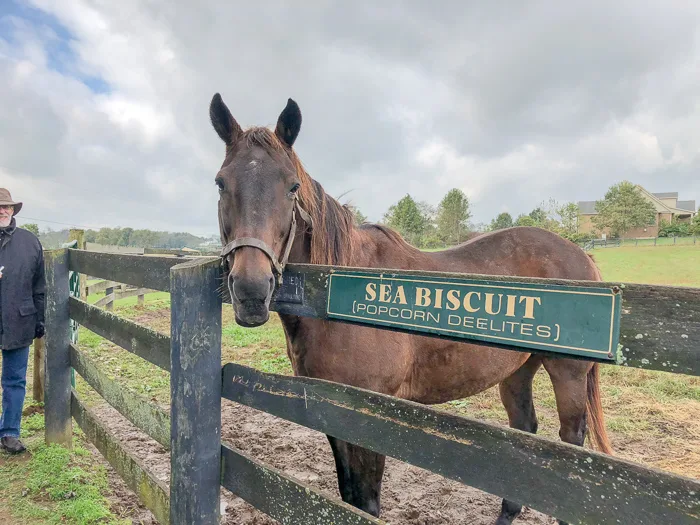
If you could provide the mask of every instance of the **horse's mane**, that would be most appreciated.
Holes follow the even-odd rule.
[[[352,266],[356,250],[357,236],[351,234],[355,230],[354,214],[348,206],[340,204],[336,199],[326,193],[320,184],[308,174],[295,151],[281,142],[274,132],[264,127],[252,127],[243,133],[249,147],[255,145],[285,154],[292,163],[300,181],[299,198],[300,204],[313,219],[313,230],[311,236],[310,264]],[[359,229],[375,229],[381,232],[400,248],[405,248],[408,254],[409,246],[398,233],[382,225],[364,223]]]

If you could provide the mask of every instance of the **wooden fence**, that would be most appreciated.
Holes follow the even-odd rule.
[[[658,237],[635,238],[623,239],[618,238],[610,239],[593,239],[579,244],[584,250],[588,251],[597,248],[630,247],[631,246],[637,247],[642,246],[672,246],[677,245],[682,246],[697,245],[697,235],[691,236],[680,236]]]
[[[222,485],[281,523],[338,524],[383,523],[379,520],[286,475],[221,442],[221,397],[240,403],[426,469],[449,478],[523,504],[571,523],[606,524],[610,523],[697,524],[700,519],[700,485],[698,481],[531,434],[441,412],[419,404],[323,380],[267,374],[239,364],[221,365],[221,308],[219,259],[213,258],[183,259],[101,254],[65,249],[47,253],[46,441],[70,445],[73,419],[161,523],[209,525],[219,522],[219,492]],[[585,287],[618,286],[623,296],[620,335],[624,365],[700,376],[700,289],[648,285],[497,277],[488,277],[491,281],[536,283]],[[170,338],[69,296],[68,270],[171,293],[171,334]],[[70,319],[171,373],[171,415],[145,398],[118,385],[70,341]],[[167,488],[108,432],[70,386],[71,367],[119,412],[171,452],[171,484]],[[289,264],[273,308],[279,312],[326,319],[327,284],[334,267]],[[423,277],[463,277],[454,274],[414,273]],[[386,274],[386,270],[363,269],[372,275]]]
[[[98,293],[103,293],[106,295],[93,304],[98,307],[104,307],[109,311],[113,310],[114,301],[132,297],[137,297],[137,306],[144,306],[145,302],[145,295],[155,291],[145,288],[141,288],[127,285],[123,283],[119,283],[109,280],[103,280],[86,286],[86,296]]]

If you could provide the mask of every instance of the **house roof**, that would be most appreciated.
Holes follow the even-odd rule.
[[[656,197],[661,199],[674,198],[678,199],[678,192],[667,192],[665,193],[651,193]]]
[[[694,212],[696,211],[696,207],[695,200],[690,200],[686,201],[677,201],[677,205],[676,207],[682,210],[686,210]]]
[[[651,193],[645,190],[643,187],[639,186],[640,189],[654,200],[659,203],[660,206],[672,213],[688,211],[692,212],[696,212],[696,204],[694,200],[682,201],[677,201],[675,208],[661,202],[660,199],[664,199],[677,198],[678,194],[677,192],[656,193]],[[596,201],[578,201],[579,212],[584,215],[596,215],[597,213],[595,207]]]
[[[596,201],[579,201],[578,204],[579,210],[581,214],[597,214],[595,207]]]

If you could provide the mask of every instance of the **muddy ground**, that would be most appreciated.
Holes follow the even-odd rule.
[[[222,419],[222,441],[310,485],[331,497],[338,497],[336,474],[332,455],[325,435],[261,412],[223,400]],[[501,499],[388,457],[383,481],[381,518],[391,524],[430,525],[492,525],[500,511]],[[166,450],[142,433],[107,404],[94,408],[100,419],[156,476],[167,484],[169,480],[169,457]],[[222,524],[270,525],[278,523],[226,490],[222,488]],[[110,472],[110,480],[115,491],[114,507],[121,515],[131,517],[134,523],[149,525],[157,523],[150,514],[117,476]],[[552,524],[555,520],[526,508],[515,524]]]

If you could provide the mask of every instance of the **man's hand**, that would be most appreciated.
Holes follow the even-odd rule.
[[[35,328],[35,339],[39,339],[45,335],[45,328],[44,323],[38,323]]]

